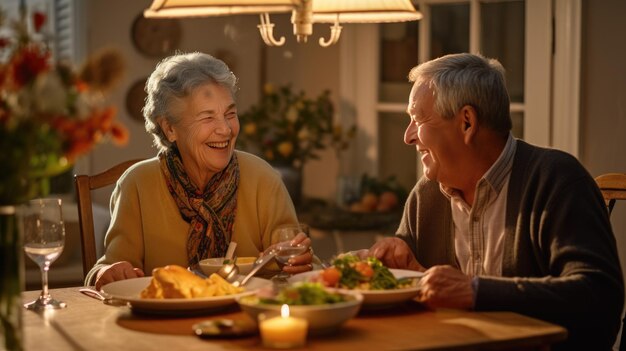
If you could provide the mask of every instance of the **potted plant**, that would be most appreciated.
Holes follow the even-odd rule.
[[[348,147],[349,141],[356,133],[356,125],[345,130],[334,120],[335,114],[329,91],[325,91],[315,98],[310,98],[302,91],[297,93],[292,90],[291,86],[287,85],[276,88],[270,84],[266,84],[259,103],[240,115],[242,129],[238,141],[242,149],[258,155],[266,160],[280,171],[295,204],[300,203],[301,193],[301,169],[310,159],[319,159],[319,152],[331,146],[338,152]]]

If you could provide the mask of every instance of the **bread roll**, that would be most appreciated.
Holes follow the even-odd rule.
[[[175,265],[170,265],[163,267],[154,269],[152,278],[150,284],[140,294],[141,298],[165,299],[168,298],[190,298],[219,296],[233,294],[243,291],[243,288],[239,288],[235,287],[216,274],[212,274],[209,278],[203,279],[192,273],[183,267]]]

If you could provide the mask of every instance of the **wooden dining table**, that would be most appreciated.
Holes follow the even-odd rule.
[[[565,340],[568,332],[562,327],[512,312],[479,312],[455,310],[428,310],[414,300],[393,308],[382,310],[363,310],[330,335],[309,336],[303,349],[312,350],[541,350],[549,350],[550,345]],[[193,333],[192,326],[201,321],[224,318],[235,320],[250,318],[235,304],[218,312],[193,317],[149,316],[134,314],[129,307],[108,305],[96,299],[81,294],[78,287],[49,290],[52,296],[67,303],[67,308],[37,312],[23,310],[24,350],[33,350],[238,350],[264,349],[259,334],[236,338],[200,338]],[[38,297],[39,291],[27,291],[22,294],[24,303]]]

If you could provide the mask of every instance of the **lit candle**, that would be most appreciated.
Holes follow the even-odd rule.
[[[289,306],[284,303],[281,307],[281,316],[267,319],[260,321],[259,327],[264,346],[268,347],[283,348],[287,348],[303,346],[305,344],[308,325],[308,323],[306,319],[289,316]]]

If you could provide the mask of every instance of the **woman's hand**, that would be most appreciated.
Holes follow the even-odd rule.
[[[312,269],[313,251],[311,246],[311,242],[310,238],[303,233],[299,233],[295,238],[291,240],[290,245],[293,246],[300,245],[304,245],[307,249],[303,254],[290,258],[287,265],[284,266],[283,271],[289,274],[295,274],[313,270]]]
[[[283,272],[290,274],[295,274],[313,270],[312,269],[313,251],[311,244],[311,240],[306,234],[301,232],[296,235],[289,243],[290,246],[303,245],[308,249],[305,252],[297,256],[290,258],[288,262],[283,268]],[[266,249],[260,256],[264,256],[268,254],[277,247],[280,243],[271,246]]]
[[[133,278],[141,277],[145,276],[144,271],[138,268],[134,268],[129,262],[125,261],[120,261],[108,266],[106,266],[100,269],[97,275],[95,286],[96,290],[100,290],[102,286],[115,281]]]

